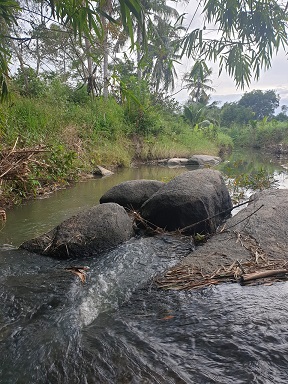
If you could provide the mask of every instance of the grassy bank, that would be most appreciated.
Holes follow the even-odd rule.
[[[125,103],[121,105],[112,98],[107,100],[100,98],[91,99],[85,95],[73,99],[70,94],[60,89],[56,92],[49,90],[40,97],[24,97],[14,93],[9,103],[0,105],[0,149],[2,153],[2,160],[8,154],[7,150],[12,148],[17,143],[15,150],[38,148],[47,151],[35,154],[26,169],[26,173],[15,178],[11,177],[11,172],[1,178],[1,186],[0,207],[9,203],[17,203],[53,188],[57,188],[78,179],[82,173],[92,173],[97,164],[110,168],[125,166],[130,166],[132,162],[165,158],[177,156],[182,157],[194,154],[205,154],[218,155],[221,148],[230,149],[233,143],[229,137],[221,133],[210,137],[205,131],[192,129],[183,119],[180,113],[176,113],[156,104],[142,106],[137,104]]]

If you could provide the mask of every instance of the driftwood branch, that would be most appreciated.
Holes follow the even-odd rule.
[[[256,213],[263,207],[264,207],[264,204],[261,205],[261,206],[257,208],[257,209],[247,216],[241,220],[227,228],[224,229],[227,230],[228,230],[232,228],[246,220],[252,216]]]
[[[261,266],[250,261],[245,262],[241,264],[237,259],[229,266],[223,266],[219,268],[213,273],[203,273],[203,271],[196,267],[191,265],[185,265],[171,269],[162,276],[155,279],[155,282],[158,288],[168,290],[188,290],[207,287],[227,282],[231,283],[239,283],[242,285],[253,283],[255,280],[267,278],[274,278],[274,280],[281,277],[287,279],[288,269],[283,268],[283,260],[276,260],[272,263],[266,263]],[[247,271],[245,274],[244,267]],[[257,267],[258,271],[254,271]]]
[[[245,284],[246,282],[250,282],[258,279],[270,277],[278,275],[288,274],[288,270],[286,269],[277,269],[273,270],[266,270],[264,271],[251,273],[247,274],[243,274],[240,278],[240,282],[241,284]]]

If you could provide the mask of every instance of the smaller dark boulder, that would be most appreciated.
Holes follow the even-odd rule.
[[[74,258],[81,258],[89,256],[96,256],[104,251],[110,250],[133,236],[133,222],[123,207],[114,203],[107,203],[109,204],[97,205],[66,220],[49,232],[34,239],[25,242],[19,247],[28,250],[28,251],[61,259]]]
[[[139,180],[132,180],[123,182],[113,187],[106,192],[100,199],[100,204],[104,203],[113,202],[119,204],[127,209],[131,209],[138,210],[144,202],[148,199],[166,183],[160,181],[152,180],[141,179]]]

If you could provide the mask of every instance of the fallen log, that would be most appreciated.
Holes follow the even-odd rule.
[[[288,269],[275,269],[273,270],[265,270],[260,272],[256,272],[247,274],[243,274],[239,279],[240,284],[244,284],[243,285],[248,282],[259,279],[264,278],[270,277],[282,274],[288,274]]]

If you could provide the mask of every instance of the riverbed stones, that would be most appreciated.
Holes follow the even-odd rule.
[[[113,202],[119,204],[127,209],[131,209],[138,210],[145,201],[147,200],[166,183],[154,180],[139,179],[141,180],[132,180],[123,182],[113,187],[106,192],[100,199],[100,204],[104,203]]]
[[[60,259],[75,258],[81,258],[89,256],[96,256],[107,250],[111,249],[123,242],[129,239],[133,236],[133,225],[132,220],[128,215],[123,207],[114,203],[107,203],[98,205],[71,217],[63,222],[48,233],[31,240],[24,242],[20,247],[32,252],[53,257]]]
[[[189,158],[187,164],[190,165],[194,165],[198,164],[200,166],[213,166],[217,165],[222,161],[220,157],[207,155],[193,155],[193,156]]]
[[[181,174],[166,184],[141,206],[140,212],[142,217],[149,222],[159,227],[164,228],[169,231],[173,231],[188,227],[185,233],[195,234],[196,233],[211,233],[215,231],[217,227],[230,212],[232,205],[228,190],[219,171],[208,169],[199,169]]]
[[[169,167],[177,167],[186,166],[188,163],[188,158],[172,158],[167,161],[168,168]]]
[[[195,167],[209,167],[217,165],[222,161],[220,157],[207,155],[194,155],[189,158],[172,158],[166,161],[167,165],[169,168],[182,167],[190,167],[188,166]]]

